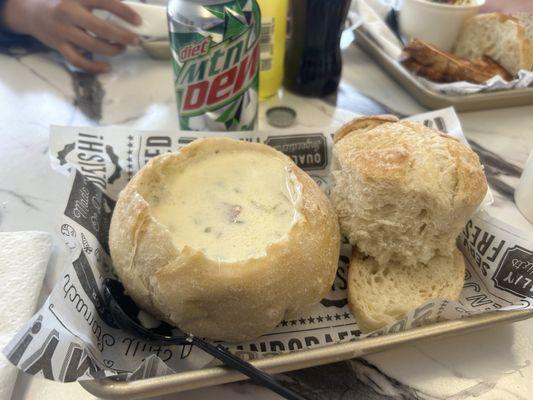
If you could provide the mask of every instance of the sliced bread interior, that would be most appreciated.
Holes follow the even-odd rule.
[[[348,299],[350,308],[356,319],[361,330],[367,332],[381,328],[401,318],[408,312],[430,299],[436,298],[452,300],[458,299],[464,283],[465,266],[463,256],[456,247],[452,256],[447,257],[436,256],[426,264],[419,263],[408,266],[392,262],[380,266],[373,257],[366,256],[354,250],[349,267]]]
[[[484,55],[489,56],[513,74],[516,74],[520,69],[531,70],[533,66],[533,53],[531,49],[533,45],[528,38],[526,34],[526,30],[517,18],[499,13],[486,13],[477,15],[467,20],[456,42],[454,52],[458,55],[472,60],[480,58]]]

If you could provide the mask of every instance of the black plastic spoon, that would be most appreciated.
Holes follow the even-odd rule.
[[[214,345],[190,334],[185,333],[176,328],[172,327],[172,333],[170,333],[170,326],[165,324],[167,329],[150,329],[143,327],[136,315],[127,312],[132,309],[138,310],[131,298],[124,294],[124,287],[119,281],[111,279],[105,279],[103,289],[104,301],[107,309],[118,326],[140,338],[157,344],[194,345],[223,362],[227,366],[232,368],[251,378],[254,382],[261,385],[290,400],[306,400],[303,396],[282,385],[270,375],[258,369],[249,363],[236,356],[220,345]]]

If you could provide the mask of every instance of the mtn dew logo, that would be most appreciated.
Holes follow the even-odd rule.
[[[192,21],[189,15],[178,14],[171,23],[171,43],[177,103],[181,129],[197,130],[246,130],[253,129],[257,113],[260,12],[255,0],[233,0],[215,4],[195,6],[203,9],[202,21]]]
[[[225,41],[212,47],[209,46],[209,39],[205,39],[201,42],[189,45],[181,49],[179,56],[184,58],[184,64],[179,73],[176,80],[176,89],[180,97],[180,115],[187,116],[202,114],[206,110],[216,110],[225,104],[233,101],[251,86],[257,74],[259,49],[257,39],[250,48],[249,43],[251,28],[233,40]],[[197,53],[200,54],[191,60],[186,58]]]

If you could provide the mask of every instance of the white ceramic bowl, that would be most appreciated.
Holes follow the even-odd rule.
[[[480,8],[485,2],[485,0],[473,0],[471,5],[453,5],[433,2],[428,0],[404,0],[400,12],[399,19],[400,31],[402,35],[408,38],[417,38],[428,42],[443,50],[451,51],[461,28],[465,20],[477,14]]]

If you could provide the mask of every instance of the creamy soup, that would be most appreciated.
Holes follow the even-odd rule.
[[[206,157],[191,160],[184,169],[173,174],[169,173],[162,182],[164,188],[148,196],[152,214],[158,222],[166,226],[171,233],[174,244],[181,250],[185,245],[200,250],[209,258],[224,261],[233,261],[266,255],[266,247],[270,244],[284,239],[299,216],[296,205],[299,194],[299,185],[293,175],[288,172],[285,161],[254,151],[223,151]]]

